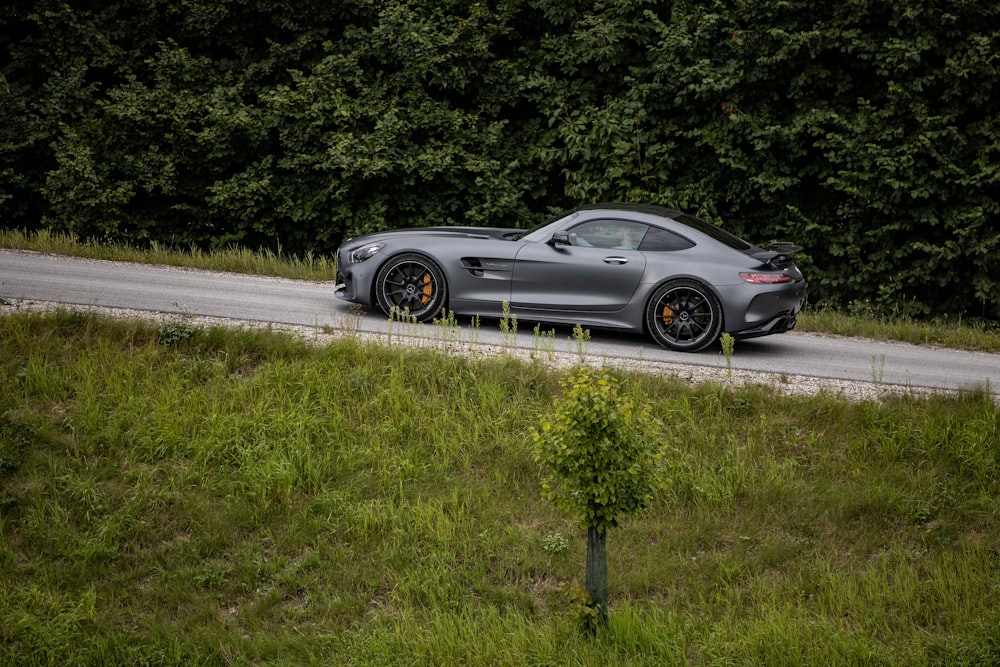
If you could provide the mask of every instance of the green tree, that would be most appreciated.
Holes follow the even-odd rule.
[[[990,259],[1000,248],[997,153],[1000,70],[994,57],[1000,36],[1000,10],[995,4],[858,0],[846,3],[720,1],[678,4],[670,23],[661,23],[644,86],[657,76],[662,85],[645,96],[654,118],[687,118],[680,130],[685,151],[673,156],[712,214],[727,227],[757,242],[791,237],[808,249],[801,259],[810,276],[810,298],[839,305],[867,300],[881,308],[914,315],[967,313],[996,318],[1000,273]]]
[[[543,496],[553,501],[556,506],[579,516],[587,530],[586,589],[596,613],[597,624],[604,625],[607,621],[608,587],[606,544],[607,529],[618,526],[621,519],[646,507],[662,483],[659,467],[661,448],[651,437],[653,423],[648,405],[636,406],[632,399],[621,392],[619,379],[605,371],[580,366],[576,371],[561,380],[562,396],[557,400],[552,416],[543,420],[539,429],[533,431],[536,461],[543,471]]]
[[[658,27],[671,11],[670,4],[652,0],[610,0],[594,3],[570,3],[548,0],[533,0],[536,25],[546,28],[530,32],[538,41],[525,40],[527,69],[521,82],[522,96],[536,106],[536,114],[546,125],[537,145],[537,158],[553,186],[549,197],[566,199],[570,203],[631,199],[663,203],[664,193],[671,188],[668,157],[675,147],[666,136],[674,119],[650,116],[646,98],[649,88],[642,83],[650,77],[650,48],[658,38]],[[651,141],[654,133],[663,139]]]

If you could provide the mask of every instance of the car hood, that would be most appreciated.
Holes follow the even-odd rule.
[[[492,238],[500,240],[514,240],[517,234],[523,233],[527,230],[512,228],[441,226],[417,228],[388,230],[346,240],[343,245],[350,243],[351,245],[388,240],[397,238],[432,237],[438,238],[442,237],[487,239]]]

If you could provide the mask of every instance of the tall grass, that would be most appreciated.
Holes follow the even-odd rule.
[[[956,349],[979,350],[989,352],[1000,352],[1000,323],[995,321],[939,318],[920,320],[892,313],[883,313],[868,309],[850,308],[846,311],[823,308],[807,308],[799,317],[797,330],[881,340],[894,340],[920,345],[937,345]]]
[[[997,407],[986,393],[854,403],[830,395],[777,397],[767,387],[691,386],[681,380],[623,374],[625,391],[650,404],[663,425],[664,473],[674,482],[649,511],[609,534],[611,625],[593,639],[577,629],[585,547],[581,529],[542,500],[527,435],[558,392],[558,377],[539,363],[472,360],[350,338],[318,348],[286,335],[251,330],[187,328],[56,311],[0,317],[0,665],[93,664],[606,665],[995,664],[1000,657],[1000,524],[1000,458]]]
[[[169,247],[154,241],[144,248],[125,243],[109,243],[105,241],[82,241],[70,235],[50,232],[46,230],[29,233],[23,231],[0,229],[0,248],[27,250],[88,258],[168,265],[211,270],[274,276],[308,280],[333,280],[335,276],[335,262],[331,257],[310,253],[300,257],[268,249],[253,250],[240,246],[229,246],[206,251],[194,246],[187,248]]]

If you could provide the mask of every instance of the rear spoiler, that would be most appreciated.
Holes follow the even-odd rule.
[[[749,256],[754,259],[773,268],[781,268],[791,263],[791,255],[804,249],[801,246],[785,242],[773,242],[767,245],[767,250],[753,253]]]

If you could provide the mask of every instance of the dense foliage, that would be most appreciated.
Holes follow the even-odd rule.
[[[259,0],[11,0],[0,9],[0,227],[65,231],[88,238],[217,247],[235,244],[297,253],[330,251],[346,236],[386,227],[452,223],[526,225],[553,210],[593,200],[643,200],[702,214],[758,243],[779,238],[801,243],[813,301],[861,302],[911,315],[951,313],[1000,318],[998,202],[1000,5],[982,2],[852,0],[826,4],[796,0],[682,1],[606,0],[584,3],[549,0],[361,0],[278,2]]]

